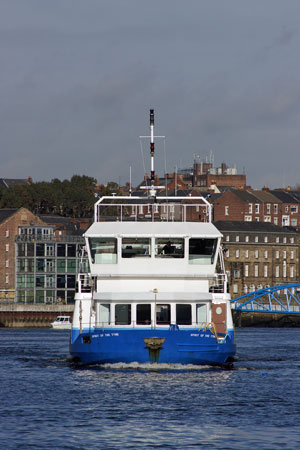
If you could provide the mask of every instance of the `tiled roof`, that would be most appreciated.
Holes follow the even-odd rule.
[[[268,222],[259,222],[253,221],[255,222],[231,221],[217,221],[213,224],[222,232],[226,231],[229,232],[258,232],[264,233],[262,232],[275,233],[291,233],[295,234],[297,232],[286,227],[280,227]]]
[[[267,203],[281,203],[281,200],[277,197],[273,195],[270,191],[260,190],[255,191],[251,191],[251,192],[256,198],[262,202]]]
[[[0,178],[0,186],[7,188],[11,186],[16,185],[28,184],[28,179],[16,179]]]
[[[284,203],[297,203],[299,202],[290,192],[284,191],[274,190],[270,192]]]
[[[0,223],[4,222],[5,220],[14,214],[19,210],[17,209],[0,209]]]

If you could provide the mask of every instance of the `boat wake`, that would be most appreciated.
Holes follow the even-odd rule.
[[[194,365],[190,364],[186,365],[180,364],[156,363],[143,363],[133,362],[131,363],[109,363],[101,365],[95,365],[99,368],[106,370],[116,370],[114,371],[124,370],[145,371],[150,372],[173,371],[175,372],[196,371],[219,370],[222,368],[218,367],[214,367],[207,365],[208,366],[202,365]]]

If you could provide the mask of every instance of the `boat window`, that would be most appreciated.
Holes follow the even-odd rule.
[[[123,238],[122,241],[122,258],[143,257],[150,257],[151,255],[151,239],[149,238]]]
[[[210,239],[191,238],[189,241],[189,264],[213,264],[217,243],[217,239]]]
[[[136,312],[137,316],[136,317],[136,321],[137,325],[146,325],[151,324],[151,305],[149,304],[138,304],[136,308]]]
[[[131,305],[129,304],[116,304],[115,307],[115,324],[118,325],[130,325],[131,323]]]
[[[110,304],[98,304],[98,308],[97,321],[98,323],[99,321],[100,325],[105,325],[110,324]]]
[[[176,324],[181,325],[191,325],[192,321],[191,309],[191,305],[189,304],[176,304]]]
[[[117,264],[117,238],[90,238],[89,241],[90,248],[92,260],[93,263],[100,264]]]
[[[198,324],[202,323],[206,323],[207,321],[207,308],[206,304],[197,304],[196,307],[196,319]]]
[[[161,325],[170,324],[170,305],[166,305],[161,304],[157,305],[156,306],[156,323],[157,325]]]
[[[155,241],[155,257],[170,258],[183,258],[184,256],[184,239],[182,238],[157,238]]]

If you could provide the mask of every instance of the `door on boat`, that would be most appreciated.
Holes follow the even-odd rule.
[[[214,304],[213,302],[212,307],[212,321],[215,325],[217,333],[226,333],[226,303],[222,303]]]

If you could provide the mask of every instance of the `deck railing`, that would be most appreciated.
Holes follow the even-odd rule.
[[[158,197],[153,200],[141,197],[124,197],[116,196],[114,197],[102,197],[95,205],[95,222],[102,221],[151,221],[184,222],[188,221],[205,222],[211,222],[212,216],[212,205],[203,197]]]

